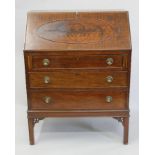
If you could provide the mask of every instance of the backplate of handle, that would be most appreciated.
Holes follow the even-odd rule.
[[[107,103],[111,103],[113,98],[111,97],[113,96],[106,96],[106,101]]]
[[[43,59],[42,64],[43,62],[43,66],[48,66],[50,64],[50,60],[48,59]]]
[[[52,102],[52,98],[48,96],[47,96],[43,97],[43,99],[44,103],[49,104],[53,103]]]
[[[114,61],[113,58],[108,58],[107,57],[106,62],[108,65],[112,65]]]
[[[111,76],[107,76],[106,79],[107,82],[110,83],[113,81],[113,77]]]
[[[48,76],[44,76],[44,83],[46,84],[50,83],[50,77]]]

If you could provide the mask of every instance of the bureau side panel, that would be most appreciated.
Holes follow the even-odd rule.
[[[30,109],[30,104],[31,106],[30,102],[30,98],[29,85],[29,77],[28,72],[31,66],[30,65],[31,57],[30,53],[28,53],[24,52],[24,56],[25,66],[25,76],[26,84],[27,98],[28,109]]]

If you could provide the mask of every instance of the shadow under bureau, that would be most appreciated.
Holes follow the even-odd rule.
[[[129,26],[128,12],[124,11],[104,12],[39,12],[35,11],[28,13],[27,18],[26,34],[25,41],[24,52],[26,76],[27,97],[28,105],[28,120],[30,144],[34,144],[34,125],[42,119],[49,117],[76,117],[91,116],[89,117],[100,116],[111,117],[121,122],[124,129],[124,144],[128,144],[129,112],[129,97],[130,75],[131,51],[130,29]]]

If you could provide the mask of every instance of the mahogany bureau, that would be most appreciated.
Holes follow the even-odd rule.
[[[35,11],[28,13],[27,18],[26,34],[25,41],[24,52],[26,75],[27,98],[28,102],[28,123],[30,144],[34,145],[34,125],[42,119],[48,117],[65,117],[102,116],[115,118],[122,123],[124,130],[124,144],[128,144],[129,112],[129,97],[130,75],[131,51],[130,29],[129,26],[128,12],[124,11],[102,12],[39,12]]]

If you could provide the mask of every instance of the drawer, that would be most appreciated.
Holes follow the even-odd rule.
[[[30,104],[31,109],[54,110],[77,109],[90,109],[94,110],[101,109],[107,110],[106,109],[118,110],[121,109],[125,109],[128,107],[127,102],[127,91],[125,91],[114,89],[116,90],[112,90],[92,91],[54,91],[36,92],[31,92],[30,95]]]
[[[127,73],[126,71],[112,71],[94,70],[60,70],[62,71],[43,72],[37,72],[29,73],[29,82],[30,88],[97,88],[116,87],[126,87],[128,86]]]
[[[122,55],[83,55],[65,56],[52,56],[48,55],[43,56],[39,55],[33,55],[30,60],[32,70],[45,70],[66,68],[105,68],[118,69],[122,69],[124,66],[123,62],[124,63],[123,59],[127,60],[125,59],[127,58]]]

